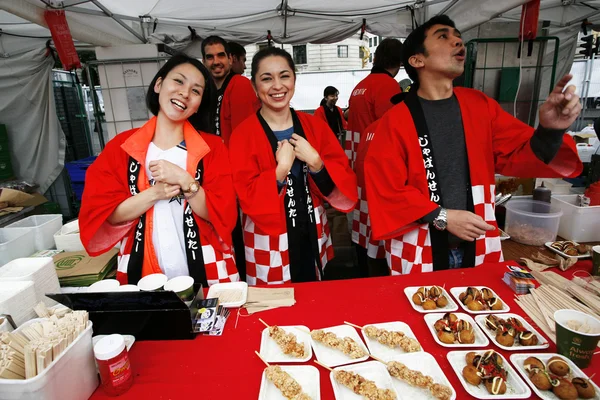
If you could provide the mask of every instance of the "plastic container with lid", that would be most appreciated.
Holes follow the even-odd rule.
[[[560,208],[549,203],[537,201],[529,199],[512,199],[506,205],[506,215],[505,230],[512,240],[528,245],[541,246],[545,243],[555,240],[558,232],[561,217],[563,213]]]
[[[105,337],[98,341],[94,346],[94,354],[96,359],[101,380],[101,385],[106,394],[112,396],[117,396],[126,392],[131,386],[133,382],[133,376],[124,337],[118,334],[113,334]]]

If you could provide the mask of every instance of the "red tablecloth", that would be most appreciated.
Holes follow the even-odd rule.
[[[135,375],[134,386],[118,399],[258,399],[264,363],[253,353],[260,348],[261,333],[264,327],[258,320],[259,316],[269,324],[286,325],[307,325],[311,330],[342,324],[345,320],[361,325],[380,322],[401,321],[408,323],[426,352],[434,356],[457,393],[457,399],[472,398],[465,391],[446,358],[449,349],[440,346],[435,342],[424,321],[423,315],[413,310],[403,291],[404,287],[426,285],[445,285],[446,289],[457,286],[473,286],[484,285],[492,288],[511,307],[511,312],[525,315],[514,300],[514,292],[501,281],[507,265],[503,263],[483,265],[477,268],[414,275],[295,284],[296,305],[290,308],[281,308],[239,318],[237,329],[234,328],[236,317],[232,312],[222,337],[201,336],[189,341],[152,341],[136,342],[131,350],[130,357]],[[328,371],[311,361],[308,363],[319,368],[321,383],[321,399],[326,400],[334,399]],[[584,371],[589,375],[600,371],[600,356],[595,356],[591,366]],[[100,388],[93,394],[92,399],[109,399]],[[590,261],[579,263],[574,269],[591,269]],[[555,352],[556,348],[552,342],[550,348],[539,352]],[[600,385],[600,372],[592,379]],[[500,351],[508,360],[510,352]],[[500,350],[491,343],[488,348]],[[562,275],[571,276],[572,270]]]

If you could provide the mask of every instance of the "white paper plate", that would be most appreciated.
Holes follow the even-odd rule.
[[[380,343],[375,339],[369,338],[365,332],[364,328],[368,326],[373,326],[380,329],[384,329],[390,331],[401,331],[408,337],[416,339],[416,337],[411,329],[406,323],[398,321],[393,322],[369,324],[364,326],[362,333],[370,353],[374,356],[385,361],[388,361],[397,355],[408,354],[398,347],[394,348],[389,347]],[[423,352],[422,347],[419,352]]]
[[[316,357],[318,361],[329,367],[333,367],[364,361],[369,358],[369,354],[368,349],[360,337],[355,328],[347,325],[340,325],[322,329],[323,331],[335,333],[339,338],[350,337],[367,353],[364,357],[354,359],[339,350],[334,349],[323,344],[311,338],[311,343]]]
[[[417,305],[412,301],[412,297],[417,291],[421,286],[414,286],[410,287],[405,287],[404,292],[414,310],[415,310],[421,313],[445,312],[449,312],[458,310],[458,306],[454,300],[444,288],[442,287],[443,293],[448,300],[448,304],[444,307],[431,310],[424,310],[421,305]],[[431,286],[425,286],[428,288]]]
[[[363,362],[365,363],[356,364],[335,368],[334,371],[341,370],[357,373],[366,379],[373,381],[379,389],[389,389],[393,391],[397,399],[403,399],[396,390],[387,369],[382,363],[375,361]],[[336,381],[334,377],[334,373],[333,370],[330,374],[330,378],[336,400],[364,400],[363,396],[356,394],[350,389]]]
[[[451,400],[456,400],[456,392],[448,380],[443,371],[435,359],[431,354],[424,352],[410,353],[395,356],[388,361],[397,361],[403,363],[409,369],[418,371],[433,378],[435,383],[445,385],[452,389]],[[401,380],[392,377],[393,384],[397,392],[402,394],[402,398],[409,399],[413,399],[436,400],[429,390],[419,388],[411,385]]]
[[[308,365],[302,365],[298,366],[280,366],[280,368],[291,376],[299,383],[302,388],[303,392],[310,396],[314,400],[320,400],[320,378],[318,369],[316,367]],[[263,370],[261,385],[258,400],[287,400],[276,386],[266,377],[266,374]]]
[[[230,282],[226,283],[218,283],[210,286],[207,294],[207,298],[213,298],[217,297],[220,292],[224,290],[238,290],[242,292],[242,297],[239,301],[219,303],[222,306],[226,308],[232,308],[239,307],[246,303],[247,300],[248,286],[246,282]]]
[[[312,349],[310,343],[310,330],[305,326],[278,326],[287,333],[291,333],[295,335],[298,343],[304,343],[305,357],[299,358],[283,353],[280,347],[269,334],[269,328],[265,328],[262,332],[260,350],[261,357],[268,362],[277,363],[306,362],[312,358]]]
[[[509,313],[497,315],[497,316],[505,320],[509,318],[516,318],[522,323],[525,328],[535,334],[538,338],[538,344],[533,346],[524,346],[519,343],[518,339],[515,339],[514,345],[510,347],[499,344],[496,339],[496,331],[491,330],[486,327],[485,322],[487,315],[477,315],[475,319],[481,329],[490,339],[495,345],[504,350],[509,351],[536,350],[548,348],[549,344],[547,340],[532,326],[523,318],[516,314]]]
[[[571,256],[559,250],[552,247],[551,246],[553,242],[546,242],[545,245],[548,249],[560,255],[565,258],[573,258],[580,259],[587,258],[591,257],[591,251],[588,250],[588,252],[584,254],[576,256]],[[572,241],[575,245],[579,245],[579,243]]]
[[[472,344],[463,344],[459,343],[449,344],[441,342],[437,336],[434,326],[435,322],[443,317],[446,313],[431,313],[424,316],[425,321],[435,341],[440,345],[444,347],[455,347],[459,348],[474,347],[484,347],[489,345],[489,341],[472,317],[464,313],[454,313],[459,319],[467,321],[472,325],[475,335],[475,342]]]
[[[470,286],[480,290],[484,288],[491,290],[495,297],[501,301],[502,301],[503,307],[501,310],[491,310],[473,311],[468,309],[467,306],[462,303],[459,299],[459,295],[467,290],[468,286],[462,287],[454,287],[450,289],[452,295],[463,310],[468,313],[473,314],[483,314],[498,313],[502,313],[510,311],[510,308],[502,298],[500,298],[494,290],[488,287],[484,286]]]
[[[503,395],[494,395],[489,393],[482,382],[479,386],[472,385],[465,380],[461,372],[466,365],[465,355],[470,351],[450,351],[447,355],[450,364],[466,391],[472,396],[479,399],[522,399],[531,397],[531,391],[529,388],[505,358],[500,353],[496,353],[503,359],[503,366],[507,373],[507,392]],[[485,351],[477,351],[478,354],[482,354]]]
[[[578,377],[588,379],[587,375],[569,359],[561,355],[554,353],[520,353],[510,355],[510,361],[514,364],[515,368],[533,390],[541,399],[548,400],[558,400],[558,397],[551,391],[544,391],[540,390],[530,381],[528,373],[524,370],[524,361],[529,357],[536,357],[546,364],[551,357],[557,356],[564,360],[570,366],[572,373],[571,372],[572,377]],[[600,400],[600,389],[594,382],[590,381],[594,388],[595,388],[596,394],[592,399],[596,400]]]

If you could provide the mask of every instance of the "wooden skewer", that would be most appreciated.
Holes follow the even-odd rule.
[[[596,374],[596,373],[592,374],[588,379],[590,382]]]
[[[379,362],[382,363],[387,366],[387,362],[386,362],[383,360],[370,354],[370,358],[374,359],[374,360]]]
[[[344,321],[344,324],[346,324],[350,326],[355,327],[355,328],[363,330],[362,329],[364,328],[361,326],[359,326],[346,321]]]
[[[270,367],[270,364],[264,359],[263,358],[258,351],[255,351],[255,353],[261,360],[262,361],[266,364],[267,367]]]
[[[333,371],[333,369],[318,361],[319,360],[314,360],[314,362],[330,371]]]
[[[258,318],[260,322],[264,324],[267,328],[270,328],[270,326],[264,321],[260,318]]]

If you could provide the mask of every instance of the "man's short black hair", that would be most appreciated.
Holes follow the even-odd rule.
[[[222,38],[218,36],[209,36],[202,41],[201,47],[203,58],[205,57],[205,47],[209,45],[219,44],[223,45],[225,51],[228,56],[232,54],[231,53],[229,45],[227,41],[226,41]]]
[[[379,43],[375,52],[375,57],[373,62],[373,66],[378,68],[389,69],[399,68],[402,61],[402,43],[398,39],[386,38]]]
[[[246,55],[246,51],[244,47],[238,43],[230,41],[228,42],[230,54],[239,58]]]
[[[439,15],[433,17],[423,24],[412,31],[406,39],[403,44],[402,61],[405,69],[410,78],[414,82],[414,86],[418,86],[419,82],[418,77],[417,70],[408,63],[411,56],[418,54],[423,54],[427,55],[426,50],[424,47],[424,43],[427,32],[433,25],[441,25],[448,26],[452,28],[456,28],[454,21],[445,15]]]

